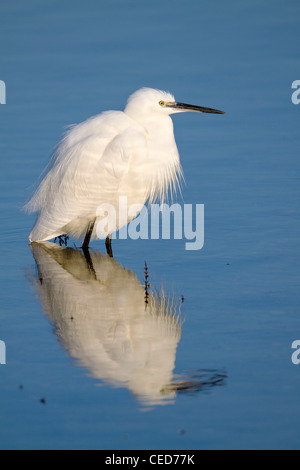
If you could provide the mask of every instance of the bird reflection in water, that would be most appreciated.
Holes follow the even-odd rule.
[[[159,291],[152,288],[148,281],[148,269],[146,265],[146,281],[144,287],[133,272],[122,267],[115,259],[95,251],[85,253],[81,251],[47,242],[30,244],[38,269],[38,276],[33,276],[33,282],[41,303],[55,327],[55,331],[61,343],[72,358],[76,358],[82,366],[88,369],[91,376],[113,386],[127,387],[144,406],[163,404],[173,402],[177,392],[194,392],[225,384],[225,374],[217,371],[201,371],[182,376],[174,376],[176,353],[181,334],[183,320],[182,309],[182,299],[168,296],[163,288]]]

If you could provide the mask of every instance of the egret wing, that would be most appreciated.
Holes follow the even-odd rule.
[[[65,227],[74,222],[74,235],[81,236],[85,229],[82,225],[82,220],[90,220],[96,213],[98,205],[104,202],[109,202],[112,195],[117,193],[121,181],[128,168],[132,152],[130,141],[132,131],[133,121],[122,112],[108,112],[72,128],[67,134],[59,146],[52,160],[50,169],[27,208],[31,212],[38,212],[37,222],[30,236],[31,241],[46,240],[62,234]]]

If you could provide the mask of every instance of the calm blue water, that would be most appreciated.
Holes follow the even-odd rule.
[[[7,105],[0,105],[1,191],[0,339],[7,344],[7,365],[0,365],[0,448],[5,449],[262,449],[298,449],[300,367],[291,364],[291,343],[300,338],[299,243],[300,228],[299,149],[300,106],[291,104],[291,83],[299,78],[299,2],[278,0],[242,2],[158,0],[147,2],[123,1],[11,1],[0,6],[0,77],[7,85]],[[77,123],[106,109],[123,109],[128,95],[143,85],[171,90],[178,100],[226,110],[226,116],[185,114],[174,117],[176,137],[187,182],[183,190],[184,203],[205,204],[205,247],[200,251],[184,251],[184,241],[117,241],[114,245],[115,262],[106,259],[102,242],[94,242],[92,256],[97,279],[92,277],[80,254],[57,247],[31,252],[27,239],[34,220],[20,211],[67,124]],[[148,266],[150,281],[161,292],[149,315],[142,309],[145,260]],[[170,318],[171,297],[175,298],[174,316]],[[169,301],[162,292],[162,282]]]

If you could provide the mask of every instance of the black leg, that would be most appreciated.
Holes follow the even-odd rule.
[[[96,219],[95,219],[89,223],[87,231],[82,247],[83,250],[86,251],[89,249],[89,245],[91,238],[93,230],[95,225]]]
[[[109,257],[113,258],[113,255],[111,243],[111,238],[109,235],[106,239],[106,242],[105,242],[107,253]]]

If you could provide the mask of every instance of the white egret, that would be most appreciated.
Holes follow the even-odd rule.
[[[106,203],[116,208],[117,215],[120,197],[127,197],[128,207],[136,204],[142,206],[149,200],[159,199],[163,201],[169,190],[176,190],[180,183],[182,172],[179,156],[174,136],[171,114],[190,111],[195,112],[225,114],[218,110],[175,102],[174,96],[168,92],[147,88],[143,88],[130,96],[124,111],[109,111],[91,118],[80,124],[71,127],[62,140],[52,158],[48,172],[32,198],[26,206],[28,212],[38,214],[35,225],[29,237],[30,241],[45,241],[64,235],[71,235],[76,239],[85,237],[82,248],[87,250],[91,240],[98,235],[96,228],[100,218],[96,208]],[[118,230],[133,219],[137,214],[130,216],[117,217],[117,224],[111,231]],[[110,252],[110,235],[105,246]]]

